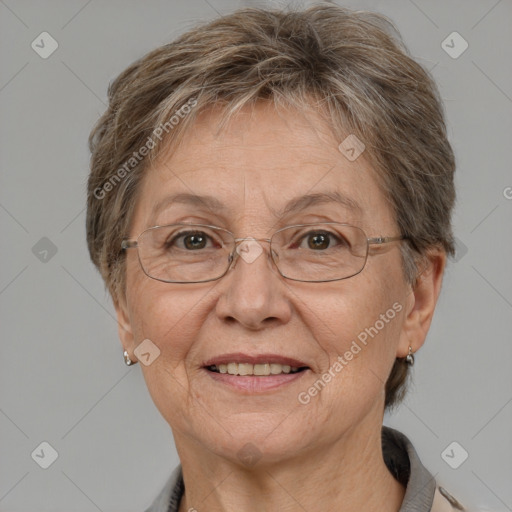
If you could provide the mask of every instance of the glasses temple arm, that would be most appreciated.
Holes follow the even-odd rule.
[[[399,241],[404,240],[408,238],[407,236],[391,236],[389,237],[379,237],[369,238],[367,239],[369,244],[383,244],[395,241]]]

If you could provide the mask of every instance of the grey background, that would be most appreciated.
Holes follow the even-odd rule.
[[[1,366],[0,377],[0,511],[141,511],[151,502],[177,461],[170,430],[150,400],[139,367],[124,366],[111,303],[86,251],[84,223],[85,185],[88,169],[87,135],[105,106],[107,84],[134,59],[192,27],[197,21],[214,18],[244,5],[269,5],[262,2],[225,0],[149,1],[0,1],[0,171],[0,222],[2,235],[0,277]],[[456,151],[458,199],[454,220],[459,247],[457,261],[449,263],[438,309],[425,347],[417,354],[413,384],[405,404],[385,421],[410,436],[425,465],[460,501],[488,510],[512,510],[512,317],[511,224],[512,216],[511,127],[512,1],[340,0],[340,4],[383,12],[396,23],[413,55],[434,74],[446,105],[450,138]],[[30,46],[42,31],[48,31],[59,44],[57,51],[44,60]],[[457,30],[470,46],[457,60],[446,54],[440,43]],[[58,452],[58,459],[47,469],[40,468],[30,455],[45,440]],[[469,453],[467,461],[453,470],[440,455],[453,440]],[[463,452],[457,447],[450,453],[452,463],[459,461]]]

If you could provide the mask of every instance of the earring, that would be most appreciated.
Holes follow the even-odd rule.
[[[408,365],[412,367],[413,366],[415,361],[413,353],[412,348],[413,347],[409,346],[409,352],[405,359],[405,361]]]
[[[135,363],[135,362],[130,359],[129,353],[125,350],[124,349],[123,355],[125,364],[128,366],[130,366]]]

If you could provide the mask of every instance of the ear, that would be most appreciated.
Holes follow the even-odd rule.
[[[444,250],[439,248],[435,248],[430,250],[426,256],[426,260],[423,268],[417,277],[416,281],[410,288],[410,292],[406,301],[406,317],[403,325],[399,343],[397,350],[397,357],[402,358],[407,356],[410,345],[415,353],[424,343],[433,318],[435,307],[440,293],[443,275],[446,263],[446,254]]]
[[[115,301],[114,306],[116,311],[118,326],[118,333],[123,349],[128,352],[133,362],[137,361],[137,359],[133,352],[135,348],[134,341],[134,337],[129,314],[127,305],[125,299],[123,298]]]

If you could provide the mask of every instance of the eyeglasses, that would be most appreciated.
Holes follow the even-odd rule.
[[[123,250],[137,248],[140,265],[147,276],[156,280],[169,283],[199,283],[218,280],[227,273],[240,250],[239,242],[266,242],[270,244],[269,254],[280,275],[290,280],[306,282],[326,282],[346,279],[354,276],[362,271],[368,258],[369,246],[373,244],[380,245],[405,239],[405,236],[382,237],[368,238],[362,228],[342,223],[329,222],[287,226],[275,232],[270,239],[237,238],[230,231],[211,225],[183,223],[148,228],[134,240],[124,239],[120,245]],[[261,246],[256,246],[259,256]]]

